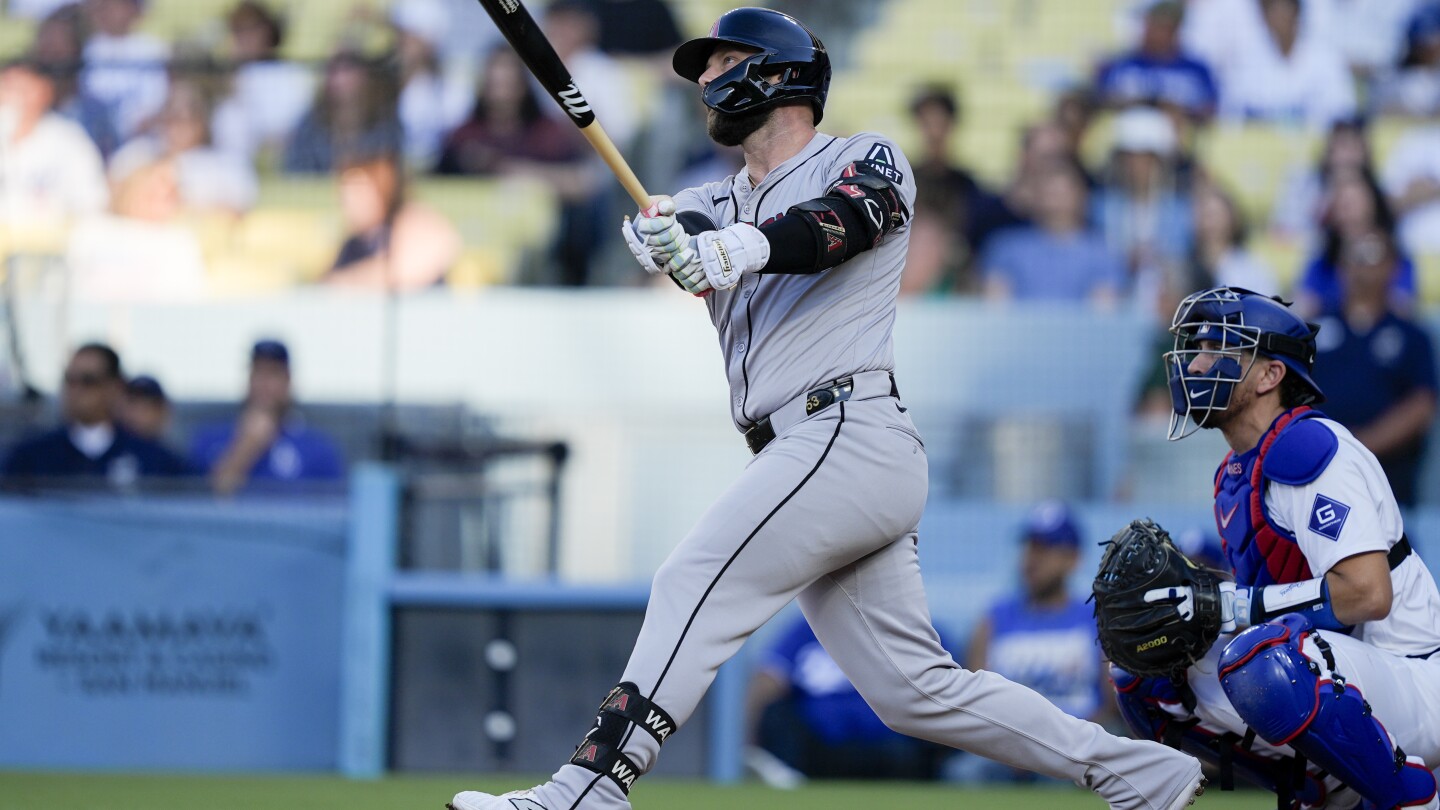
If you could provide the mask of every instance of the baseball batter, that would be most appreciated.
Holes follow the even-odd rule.
[[[1219,634],[1192,664],[1169,677],[1116,672],[1122,713],[1138,734],[1168,738],[1219,764],[1277,792],[1282,807],[1325,808],[1440,808],[1432,769],[1440,765],[1440,590],[1405,535],[1402,517],[1377,459],[1348,430],[1309,407],[1324,400],[1311,375],[1317,329],[1292,313],[1279,301],[1241,289],[1217,288],[1190,295],[1174,316],[1175,348],[1166,357],[1174,403],[1171,436],[1179,439],[1201,427],[1219,430],[1232,448],[1215,475],[1215,515],[1234,580],[1208,586],[1146,587],[1145,603],[1175,606],[1167,625],[1152,623],[1133,638],[1182,638],[1207,615],[1216,617]],[[1107,641],[1107,649],[1126,650],[1119,639]]]
[[[881,718],[897,731],[1075,782],[1124,810],[1174,810],[1189,804],[1204,785],[1197,760],[1157,743],[1114,737],[1096,725],[1065,714],[1039,695],[991,673],[965,671],[948,656],[931,625],[918,562],[916,528],[926,500],[928,471],[924,446],[901,402],[893,372],[892,329],[915,192],[912,170],[894,142],[873,133],[841,138],[818,133],[831,74],[821,41],[792,17],[768,9],[742,8],[723,14],[708,36],[682,44],[672,60],[678,75],[699,83],[713,140],[742,147],[747,165],[739,175],[656,200],[623,233],[641,266],[702,297],[718,332],[731,391],[730,412],[756,457],[664,562],[654,579],[646,617],[622,680],[607,696],[573,756],[545,785],[500,796],[465,791],[452,800],[454,810],[622,810],[635,780],[652,768],[663,744],[693,713],[719,668],[754,631],[797,596],[815,634]]]

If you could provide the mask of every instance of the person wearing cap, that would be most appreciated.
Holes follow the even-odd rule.
[[[1437,403],[1437,375],[1433,345],[1426,330],[1395,309],[1389,291],[1400,259],[1392,239],[1375,233],[1349,243],[1341,253],[1339,272],[1342,301],[1320,316],[1315,371],[1316,382],[1327,392],[1326,415],[1348,428],[1379,460],[1398,503],[1403,507],[1415,507],[1419,495],[1418,480]]]
[[[1376,112],[1421,117],[1440,115],[1440,3],[1428,2],[1417,8],[1405,27],[1404,52],[1396,70],[1377,79],[1371,94],[1371,103]]]
[[[1091,607],[1071,593],[1067,581],[1078,565],[1081,533],[1072,509],[1057,500],[1041,503],[1032,510],[1021,531],[1020,590],[992,604],[972,632],[966,660],[967,669],[991,671],[1035,690],[1070,715],[1091,720],[1104,719],[1109,710],[1099,648],[1094,642],[1094,623]],[[1020,775],[1008,769],[985,769],[984,777]]]
[[[1208,66],[1182,49],[1179,34],[1186,7],[1180,0],[1158,0],[1145,9],[1140,39],[1134,50],[1116,56],[1100,65],[1095,78],[1096,94],[1101,104],[1108,107],[1119,108],[1135,104],[1146,104],[1176,108],[1195,121],[1206,121],[1214,115],[1218,101],[1218,92],[1215,80]]]
[[[231,494],[252,482],[264,482],[271,485],[301,481],[333,481],[343,478],[344,467],[340,452],[332,439],[320,431],[306,426],[294,411],[289,350],[283,342],[267,339],[258,341],[252,348],[247,394],[239,418],[232,423],[205,426],[196,430],[191,441],[191,461],[209,476],[212,488],[219,495]]]
[[[170,427],[172,412],[171,404],[161,384],[155,377],[148,375],[136,375],[127,380],[118,410],[118,422],[132,433],[158,443],[163,443]]]
[[[211,122],[212,138],[218,149],[252,160],[262,148],[277,148],[286,141],[310,106],[315,83],[313,74],[307,66],[280,59],[279,50],[284,42],[285,20],[268,4],[259,0],[241,0],[226,14],[227,46],[232,65],[228,94],[216,104]]]
[[[89,343],[77,348],[67,363],[62,379],[61,406],[64,424],[37,437],[23,441],[12,448],[0,466],[0,477],[10,484],[43,485],[62,482],[81,482],[128,489],[144,478],[184,476],[191,471],[183,460],[156,442],[136,434],[114,419],[126,390],[119,356],[110,346],[100,343]]]

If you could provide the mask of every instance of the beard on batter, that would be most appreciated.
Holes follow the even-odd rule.
[[[745,139],[757,131],[769,120],[771,110],[765,109],[739,113],[723,113],[710,108],[707,112],[707,131],[712,140],[723,146],[737,146],[742,144]]]

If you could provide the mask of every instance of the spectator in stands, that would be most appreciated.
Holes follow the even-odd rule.
[[[124,395],[124,382],[119,355],[103,343],[88,343],[75,350],[64,371],[61,404],[64,425],[13,447],[0,467],[0,474],[10,483],[41,484],[59,479],[77,479],[127,488],[146,476],[171,477],[189,473],[185,462],[155,442],[138,436],[116,423],[115,416]]]
[[[1116,114],[1113,124],[1113,145],[1105,180],[1094,199],[1094,217],[1111,251],[1123,256],[1139,297],[1147,304],[1161,307],[1160,312],[1173,312],[1173,304],[1182,294],[1184,268],[1192,243],[1192,216],[1188,189],[1182,187],[1177,173],[1178,143],[1170,118],[1154,107],[1131,107]]]
[[[1080,171],[1087,189],[1094,188],[1095,182],[1085,170],[1070,129],[1053,120],[1046,120],[1025,127],[1021,132],[1020,151],[1012,177],[1000,193],[973,213],[973,248],[978,253],[983,252],[992,236],[1007,229],[1031,224],[1040,197],[1039,182],[1046,168],[1058,161],[1068,162]]]
[[[1394,144],[1383,171],[1384,181],[1399,219],[1400,233],[1404,247],[1417,253],[1440,254],[1440,125],[1432,124],[1408,131]]]
[[[279,50],[284,40],[284,21],[269,6],[258,0],[243,0],[232,8],[226,18],[228,52],[233,65],[227,94],[216,104],[212,119],[213,140],[217,148],[253,160],[262,150],[279,148],[288,140],[309,107],[314,94],[314,80],[307,67],[280,59]]]
[[[76,218],[103,211],[108,199],[101,154],[82,128],[51,110],[56,96],[54,77],[46,67],[32,59],[14,61],[0,69],[0,199],[0,221],[29,230],[47,229],[57,232]]]
[[[182,206],[189,212],[221,212],[239,215],[253,207],[258,193],[258,181],[253,166],[238,154],[216,148],[212,143],[210,131],[211,105],[201,84],[196,79],[176,79],[170,83],[169,96],[158,114],[138,136],[125,144],[113,157],[110,171],[113,178],[122,179],[141,167],[164,161],[173,163]]]
[[[1196,186],[1192,199],[1194,240],[1183,285],[1174,292],[1181,296],[1206,288],[1223,286],[1238,287],[1269,295],[1277,294],[1280,290],[1278,282],[1270,268],[1260,261],[1247,249],[1248,229],[1244,216],[1233,197],[1212,183],[1201,183]]]
[[[344,166],[340,173],[340,208],[346,224],[347,238],[324,282],[336,286],[398,291],[416,290],[442,283],[446,272],[460,255],[461,239],[454,225],[433,209],[407,198],[403,170],[396,155],[356,160]]]
[[[635,103],[632,82],[621,65],[599,49],[600,24],[590,4],[581,0],[554,0],[546,8],[541,19],[542,28],[580,88],[584,89],[585,97],[617,147],[624,151],[631,146],[641,126],[640,107]],[[559,105],[548,103],[541,109],[545,113],[568,123],[568,116]]]
[[[86,218],[69,231],[66,255],[72,294],[77,300],[107,302],[156,302],[181,303],[197,300],[205,293],[206,273],[204,257],[197,234],[180,219],[183,211],[178,168],[173,160],[163,160],[140,167],[116,180],[110,214]]]
[[[932,780],[940,775],[942,764],[955,753],[952,749],[899,734],[884,725],[826,651],[802,616],[795,618],[763,655],[749,686],[747,706],[751,745],[746,758],[763,778],[783,769],[764,765],[767,753],[808,778]],[[955,648],[942,634],[941,643],[948,649]]]
[[[1224,572],[1231,572],[1232,569],[1225,555],[1222,541],[1215,535],[1213,527],[1209,528],[1194,526],[1181,531],[1174,539],[1178,549],[1198,565]]]
[[[1337,172],[1330,180],[1321,219],[1323,242],[1317,255],[1308,262],[1296,290],[1297,308],[1309,316],[1337,308],[1341,302],[1341,290],[1338,276],[1340,259],[1347,247],[1365,237],[1378,235],[1393,242],[1395,234],[1395,219],[1389,204],[1373,176],[1361,171]],[[1414,266],[1409,257],[1401,253],[1391,283],[1392,305],[1404,312],[1410,311],[1416,296],[1416,276]]]
[[[1433,117],[1440,114],[1440,3],[1432,0],[1417,9],[1407,25],[1404,54],[1396,70],[1380,76],[1372,88],[1371,107],[1378,113],[1419,117]]]
[[[1338,119],[1355,115],[1356,103],[1352,78],[1340,52],[1314,30],[1302,26],[1301,0],[1257,0],[1261,5],[1265,35],[1235,54],[1233,64],[1220,65],[1220,114],[1232,120],[1258,120],[1304,124],[1319,129]]]
[[[445,70],[440,49],[449,32],[450,18],[442,0],[406,0],[391,6],[388,20],[396,33],[400,88],[398,111],[405,134],[405,156],[407,165],[427,170],[433,167],[446,137],[461,124],[466,117],[475,93],[475,82],[469,71]]]
[[[1020,591],[993,603],[973,631],[965,663],[968,669],[990,671],[1033,689],[1070,715],[1099,722],[1108,714],[1107,683],[1098,646],[1094,642],[1094,618],[1089,604],[1070,593],[1068,580],[1078,564],[1081,534],[1072,511],[1062,502],[1048,501],[1035,506],[1021,530]],[[969,757],[962,763],[961,774],[965,781],[1003,781],[1034,780],[1034,774],[1018,771],[979,757]]]
[[[910,249],[902,282],[902,293],[945,292],[975,294],[980,291],[980,281],[974,268],[975,212],[998,203],[979,184],[969,171],[953,162],[950,156],[960,112],[953,90],[943,86],[922,88],[911,101],[910,112],[921,139],[921,151],[912,162],[917,187],[916,216],[912,224]]]
[[[1106,246],[1103,236],[1087,227],[1087,192],[1082,171],[1069,160],[1056,160],[1035,171],[1034,225],[1006,230],[992,238],[982,257],[985,295],[991,299],[1087,301],[1103,304],[1114,303],[1126,286],[1124,260]]]
[[[327,62],[321,87],[313,105],[300,121],[287,146],[283,161],[283,170],[293,173],[330,173],[348,156],[399,153],[403,150],[404,132],[398,117],[396,77],[389,67],[364,58],[353,52],[341,50]]]
[[[579,0],[595,17],[599,25],[597,46],[603,53],[618,57],[637,57],[663,61],[668,69],[671,54],[682,39],[676,18],[667,0]]]
[[[1095,91],[1101,103],[1107,107],[1120,108],[1136,104],[1173,107],[1195,120],[1208,120],[1215,112],[1218,100],[1216,83],[1208,66],[1182,49],[1179,34],[1185,6],[1181,0],[1159,0],[1146,8],[1140,41],[1134,50],[1114,57],[1100,66],[1095,81]]]
[[[217,494],[228,495],[252,482],[289,483],[300,481],[334,481],[344,476],[344,467],[339,450],[327,435],[304,424],[294,407],[289,350],[284,343],[269,339],[256,342],[252,350],[247,394],[240,415],[234,423],[205,426],[197,429],[192,436],[190,456],[193,464],[208,475],[212,487]]]
[[[1271,227],[1276,235],[1292,241],[1309,242],[1315,238],[1323,215],[1327,189],[1333,176],[1350,172],[1362,172],[1374,176],[1374,167],[1367,126],[1365,120],[1352,118],[1335,121],[1330,128],[1315,166],[1288,176],[1272,208]]]
[[[87,92],[110,108],[122,141],[136,134],[144,123],[161,108],[166,98],[168,81],[166,67],[170,54],[168,45],[160,39],[137,30],[144,11],[142,0],[84,0],[91,33],[83,51],[85,66],[81,79]]]
[[[54,112],[81,125],[104,157],[108,158],[121,143],[109,107],[85,91],[80,82],[84,41],[84,17],[80,4],[71,3],[57,8],[38,24],[29,55],[53,77],[56,97],[53,107]]]
[[[1314,375],[1328,396],[1322,407],[1327,415],[1346,426],[1379,459],[1398,502],[1405,507],[1417,505],[1419,473],[1429,432],[1436,413],[1437,381],[1434,350],[1427,330],[1393,307],[1392,291],[1400,257],[1393,240],[1377,232],[1346,243],[1340,258],[1339,281],[1342,297],[1338,305],[1327,309],[1320,321]]]
[[[171,424],[172,408],[166,393],[158,380],[151,375],[137,375],[127,380],[118,411],[117,422],[134,435],[164,445]]]

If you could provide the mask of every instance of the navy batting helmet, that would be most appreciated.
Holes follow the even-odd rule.
[[[1174,349],[1165,355],[1174,412],[1170,427],[1170,439],[1182,438],[1205,424],[1211,414],[1228,408],[1235,385],[1242,381],[1253,364],[1245,361],[1250,352],[1278,360],[1312,392],[1305,404],[1322,402],[1325,397],[1311,375],[1316,353],[1315,336],[1319,328],[1292,313],[1284,301],[1240,288],[1220,287],[1201,291],[1186,297],[1177,308],[1169,331],[1174,335]],[[1213,356],[1215,360],[1202,374],[1190,371],[1191,360],[1202,354]]]
[[[831,67],[825,47],[815,35],[795,18],[769,8],[737,8],[722,15],[712,27],[707,37],[690,40],[677,47],[672,64],[677,74],[695,83],[706,70],[708,60],[718,45],[733,44],[760,51],[714,79],[702,92],[702,100],[710,108],[723,113],[740,113],[763,109],[787,100],[806,99],[813,104],[815,124],[821,121],[831,75]],[[774,84],[766,78],[778,75],[780,79]]]

